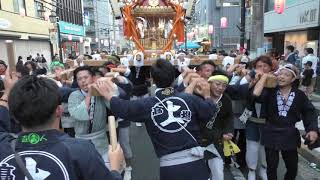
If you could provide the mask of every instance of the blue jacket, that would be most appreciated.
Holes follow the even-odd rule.
[[[19,154],[26,165],[29,172],[36,180],[37,178],[49,180],[61,180],[65,179],[76,180],[90,180],[95,179],[118,180],[122,179],[119,173],[115,171],[109,171],[106,167],[102,158],[90,141],[72,138],[67,135],[56,130],[53,129],[44,131],[21,133],[18,136],[15,149]],[[0,177],[6,179],[25,179],[25,176],[17,165],[10,144],[14,137],[9,134],[10,127],[9,114],[7,108],[0,106]]]
[[[289,55],[287,59],[288,62],[294,65],[296,64],[296,55],[293,53]]]
[[[216,106],[214,102],[210,100],[204,100],[196,96],[184,93],[179,93],[173,90],[173,88],[168,88],[155,91],[157,96],[132,101],[124,100],[117,97],[113,97],[110,102],[111,111],[118,117],[135,122],[144,122],[148,133],[150,137],[157,155],[158,157],[197,146],[199,146],[200,134],[199,122],[203,121],[206,122],[212,117],[216,110]],[[194,139],[190,136],[194,136]]]

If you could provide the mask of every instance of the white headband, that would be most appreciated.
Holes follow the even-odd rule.
[[[295,78],[297,77],[296,73],[292,70],[293,65],[289,64],[285,65],[279,68],[277,72],[279,72],[284,69],[289,71],[293,74]]]

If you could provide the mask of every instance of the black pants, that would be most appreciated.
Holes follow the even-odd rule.
[[[295,180],[296,176],[297,176],[298,164],[298,156],[297,149],[293,149],[295,150],[281,151],[281,153],[287,170],[284,180]],[[277,180],[277,169],[279,161],[279,150],[275,150],[267,148],[265,148],[267,165],[267,175],[269,180]]]
[[[173,166],[164,167],[160,167],[160,180],[208,180],[209,176],[209,172],[204,160],[202,159],[200,160],[184,164],[177,165]]]
[[[235,129],[234,132],[234,141],[237,145],[241,151],[240,152],[236,154],[236,160],[240,167],[245,168],[246,166],[246,158],[245,160],[246,154],[246,138],[245,129]]]
[[[74,128],[64,128],[64,132],[70,136],[71,137],[75,137],[75,133]]]

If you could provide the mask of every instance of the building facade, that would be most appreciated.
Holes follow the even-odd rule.
[[[240,44],[240,30],[236,27],[240,25],[240,0],[227,0],[223,1],[223,3],[219,0],[197,0],[195,7],[195,22],[193,26],[199,27],[199,35],[206,36],[206,35],[211,39],[213,47],[226,50],[235,49],[239,48]],[[212,34],[208,32],[209,25],[213,25],[213,30]],[[226,26],[221,26],[221,17],[226,21]]]
[[[320,0],[287,0],[285,5],[285,9],[282,14],[278,14],[273,10],[274,4],[274,0],[267,0],[265,8],[264,18],[264,22],[265,44],[269,51],[276,51],[284,54],[284,50],[287,45],[293,45],[299,52],[299,56],[304,56],[303,52],[304,48],[309,47],[314,48],[315,54],[319,55],[320,27],[320,15],[319,11],[320,5]]]
[[[110,52],[115,50],[117,42],[116,43],[116,38],[118,26],[117,21],[115,20],[113,15],[110,1],[106,0],[107,1],[89,0],[84,0],[84,9],[86,33],[86,39],[85,48],[86,52],[90,53],[93,51],[106,51]]]
[[[51,61],[52,53],[52,46],[50,42],[49,30],[53,27],[49,20],[49,16],[53,5],[48,4],[52,0],[47,0],[48,3],[42,3],[41,1],[31,0],[0,0],[0,59],[7,61],[7,54],[5,44],[5,40],[13,40],[16,54],[17,57],[21,56],[25,59],[31,55],[35,57],[37,53],[43,54],[45,58],[49,61]]]
[[[75,57],[79,55],[84,53],[84,42],[85,30],[83,24],[83,9],[82,0],[56,0],[56,12],[58,19],[58,23],[60,35],[58,35],[58,40],[60,41],[60,45],[62,49],[62,59],[66,60],[65,59],[69,57]]]

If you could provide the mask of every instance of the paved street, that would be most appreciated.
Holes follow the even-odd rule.
[[[134,155],[133,166],[132,180],[159,180],[159,165],[157,158],[155,154],[150,140],[144,127],[137,127],[133,122],[131,125],[131,143],[133,150]],[[314,169],[310,168],[309,162],[300,156],[299,157],[299,163],[298,167],[299,167],[297,180],[320,180],[320,172]],[[246,179],[246,172],[242,172],[235,168],[225,169],[225,180],[242,180]],[[283,161],[281,159],[278,170],[279,179],[283,179],[285,172],[285,166]]]

